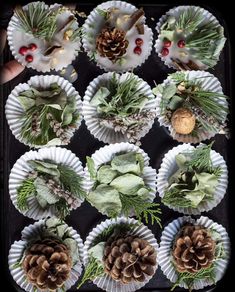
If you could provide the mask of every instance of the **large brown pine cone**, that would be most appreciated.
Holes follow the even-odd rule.
[[[72,265],[72,261],[67,246],[62,243],[58,240],[53,238],[47,238],[36,242],[29,247],[23,260],[22,266],[26,274],[27,278],[32,284],[36,285],[39,289],[44,290],[56,290],[59,286],[60,288],[69,277],[71,270]]]
[[[114,28],[109,28],[107,27],[102,29],[101,33],[97,36],[96,41],[96,48],[102,57],[106,57],[114,63],[116,62],[118,58],[122,57],[126,52],[129,43],[127,39],[125,39],[126,34],[124,31]]]
[[[115,280],[120,280],[122,283],[127,284],[133,281],[137,281],[142,282],[145,280],[145,276],[152,276],[154,273],[154,268],[156,264],[156,252],[153,246],[150,245],[146,240],[133,236],[126,236],[121,238],[110,238],[106,243],[103,260],[105,265],[105,272],[111,276]]]
[[[179,272],[186,272],[195,273],[202,269],[207,268],[211,265],[214,258],[215,252],[215,247],[216,243],[212,238],[207,229],[199,225],[195,225],[187,224],[180,230],[175,241],[173,249],[173,257],[176,267]]]

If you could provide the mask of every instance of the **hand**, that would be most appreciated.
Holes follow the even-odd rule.
[[[24,69],[25,67],[20,64],[15,60],[13,60],[8,62],[1,67],[0,74],[0,84],[3,84],[11,80],[21,73]],[[5,30],[1,29],[0,32],[0,52],[1,54],[5,46],[6,40],[7,35]]]

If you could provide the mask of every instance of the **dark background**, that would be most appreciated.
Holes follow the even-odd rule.
[[[0,115],[1,120],[0,125],[1,130],[0,143],[1,154],[0,159],[2,163],[0,168],[1,182],[0,208],[1,230],[1,255],[0,259],[1,275],[1,282],[0,287],[8,287],[3,291],[17,291],[13,286],[14,284],[8,272],[7,257],[9,246],[14,240],[19,239],[22,228],[33,221],[21,215],[12,205],[9,199],[7,188],[7,180],[9,172],[15,161],[23,154],[30,149],[14,139],[8,128],[4,115],[4,106],[7,96],[14,87],[20,82],[26,82],[32,74],[40,74],[33,70],[25,69],[19,76],[9,83],[1,87],[1,102],[2,100]],[[222,1],[182,1],[166,1],[162,0],[152,1],[128,1],[139,7],[143,5],[145,11],[148,18],[147,23],[153,28],[161,15],[174,6],[191,4],[201,6],[213,13],[219,20],[223,20],[223,24],[225,28],[227,40],[226,49],[223,53],[222,59],[215,69],[210,71],[217,76],[222,83],[225,93],[231,97],[230,110],[232,112],[232,93],[231,82],[228,81],[234,64],[232,52],[229,52],[229,42],[233,46],[232,42],[233,38],[233,17],[229,13],[231,6]],[[230,177],[229,187],[223,202],[213,210],[203,215],[208,216],[226,227],[232,241],[234,243],[234,236],[233,223],[234,222],[232,178],[232,155],[234,148],[233,135],[231,140],[227,141],[224,137],[217,135],[215,139],[214,149],[221,153],[227,161],[229,169]],[[142,141],[142,148],[147,152],[151,159],[150,164],[158,170],[162,157],[169,149],[178,144],[169,137],[163,128],[159,128],[157,121],[150,132]],[[71,225],[79,231],[83,239],[96,224],[106,217],[99,214],[92,207],[85,203],[82,207],[72,213],[66,220],[69,225]],[[80,158],[84,165],[86,155],[90,155],[97,149],[105,144],[98,141],[91,136],[83,123],[81,128],[76,133],[68,147]],[[167,69],[157,57],[153,55],[154,48],[152,54],[148,61],[142,66],[133,72],[148,81],[151,86],[153,86],[153,79],[160,83],[166,78],[167,73],[173,71]],[[74,65],[78,64],[78,72],[79,78],[74,84],[81,96],[83,96],[85,88],[94,77],[103,73],[94,63],[89,65],[88,69],[85,69],[88,60],[85,54],[80,54]],[[223,279],[217,283],[216,287],[213,291],[232,291],[231,285],[234,268],[234,257],[233,252],[228,269]],[[15,1],[15,3],[7,1],[1,8],[0,15],[0,26],[6,29],[13,6],[16,4],[26,4],[30,1]],[[163,291],[169,291],[168,283],[162,275],[157,283],[155,280],[156,285],[148,285],[140,291],[150,291],[154,292]],[[89,13],[95,5],[103,1],[78,1],[77,6],[83,11]],[[163,221],[164,225],[180,215],[163,206]],[[9,60],[13,58],[7,48],[6,48],[0,62]],[[94,285],[90,284],[83,287],[83,291],[98,291]],[[57,2],[62,3],[67,3],[64,1],[44,1],[49,4]],[[155,19],[154,23],[149,20],[149,15],[153,15]],[[153,232],[160,233],[155,225]],[[230,116],[230,129],[232,125],[232,113]],[[151,61],[155,62],[154,67]],[[157,289],[161,286],[161,290]]]

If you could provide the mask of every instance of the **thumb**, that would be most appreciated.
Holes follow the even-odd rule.
[[[1,75],[0,84],[3,84],[13,79],[14,78],[23,71],[25,67],[20,64],[15,60],[13,60],[3,65],[2,69],[1,67],[0,77]]]

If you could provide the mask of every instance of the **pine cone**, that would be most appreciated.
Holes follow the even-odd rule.
[[[53,238],[46,238],[48,239],[39,240],[32,244],[27,251],[22,263],[22,266],[26,274],[28,281],[35,285],[42,290],[55,290],[63,285],[65,281],[69,278],[72,266],[72,261],[67,246],[62,243],[58,240]]]
[[[180,230],[175,242],[173,249],[173,257],[176,267],[179,272],[186,272],[195,273],[202,269],[207,268],[211,265],[214,258],[215,252],[215,242],[212,238],[207,229],[199,225],[195,225],[187,224]]]
[[[105,272],[111,276],[115,280],[120,280],[123,284],[127,284],[133,281],[137,281],[142,282],[145,280],[145,276],[152,276],[154,273],[154,267],[156,264],[156,252],[154,248],[145,240],[137,237],[131,236],[124,236],[126,237],[110,238],[106,243],[104,254],[104,258]]]
[[[98,36],[97,35],[96,42],[96,48],[102,57],[106,57],[114,63],[116,62],[118,58],[122,57],[126,52],[129,42],[125,38],[126,33],[124,31],[114,28],[104,28]]]

